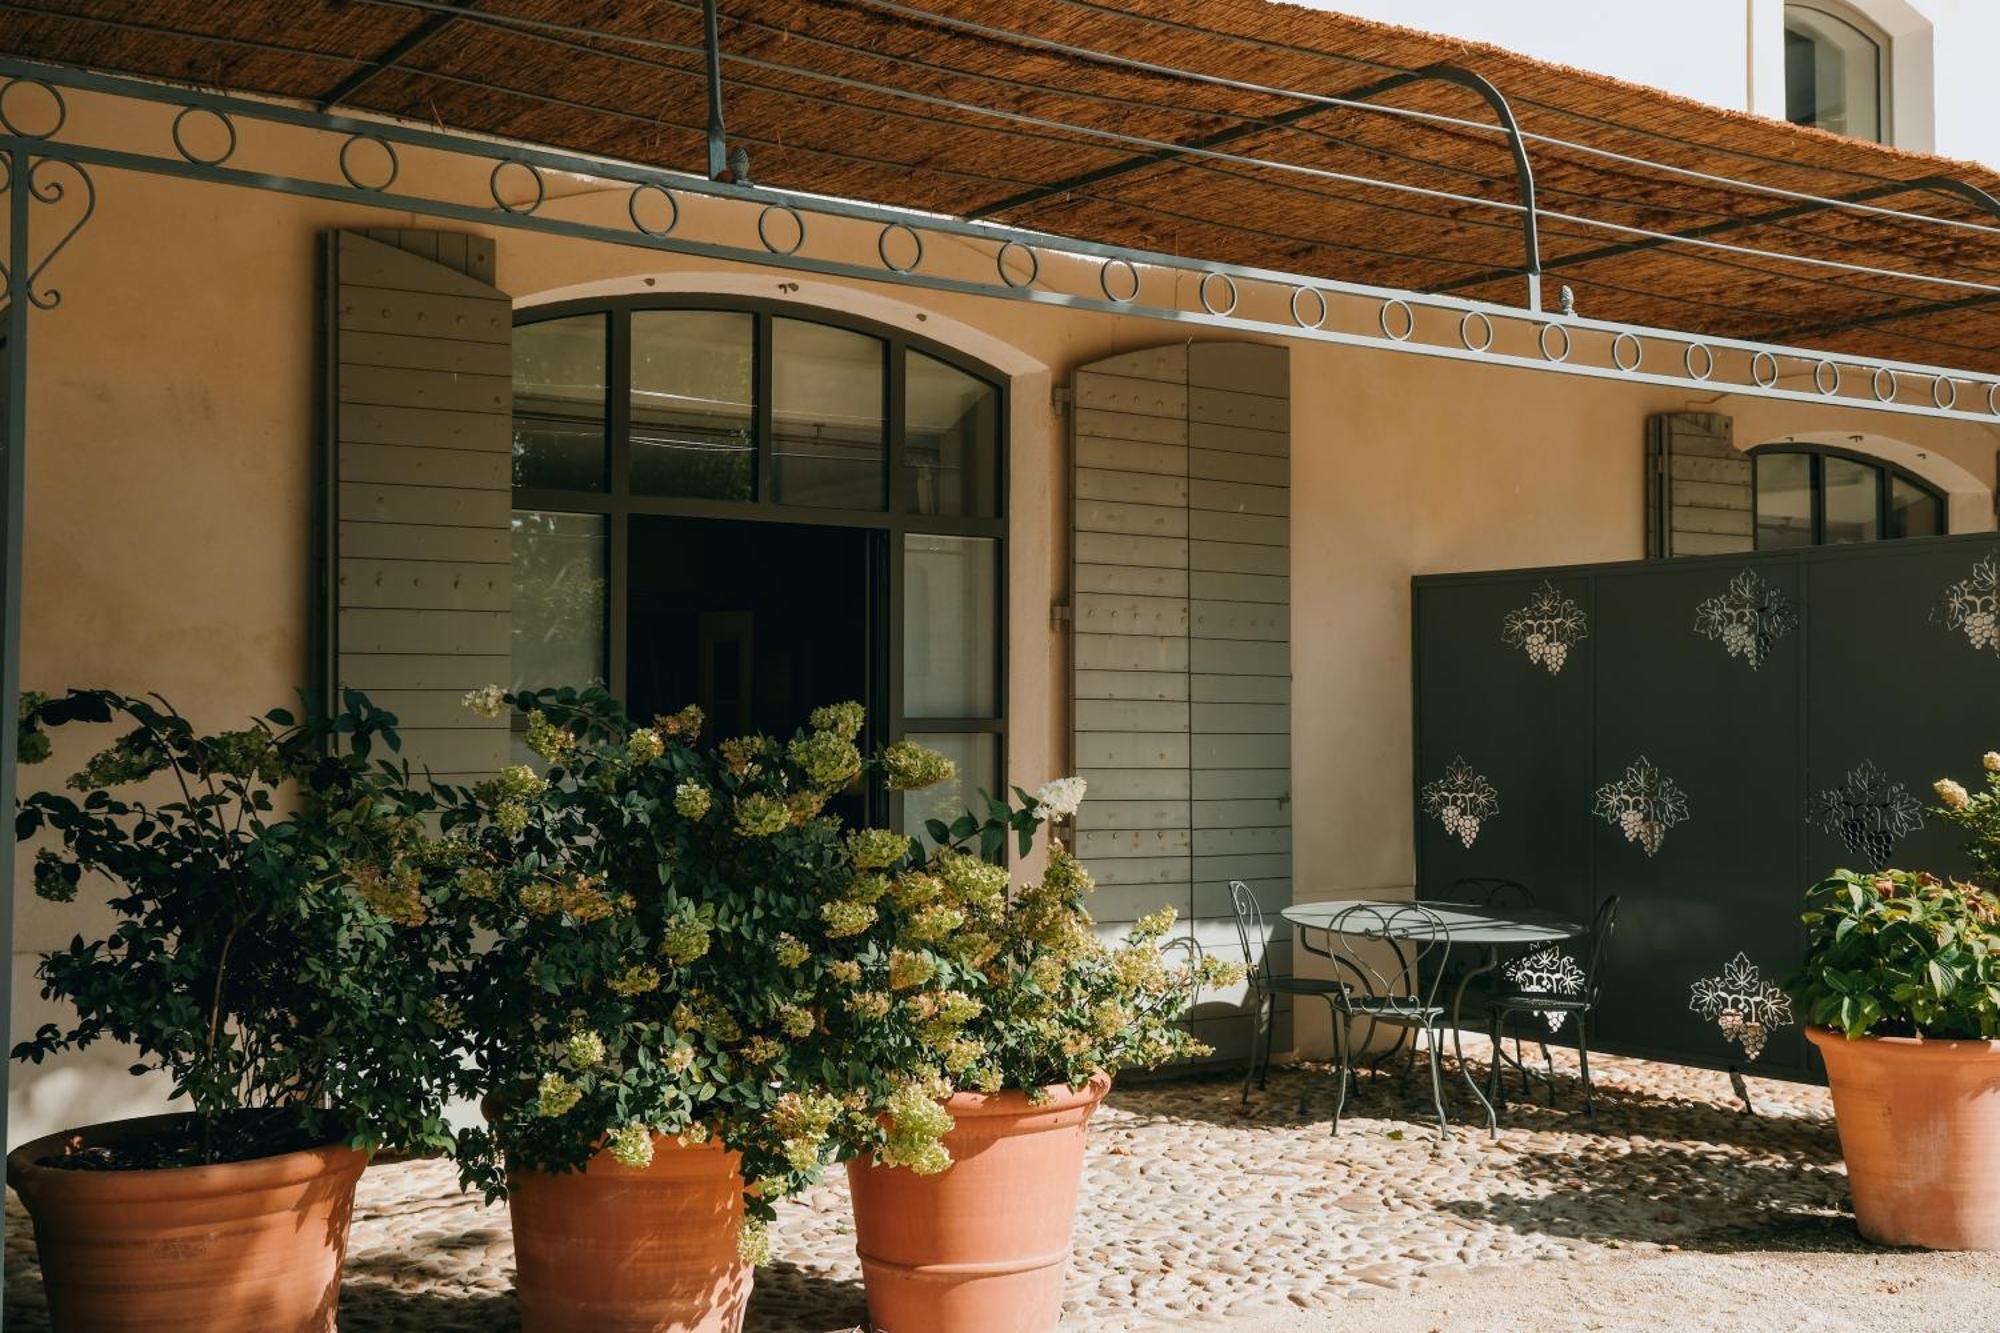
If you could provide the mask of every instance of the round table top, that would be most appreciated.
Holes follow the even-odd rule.
[[[1574,938],[1584,933],[1583,925],[1543,910],[1523,908],[1486,908],[1462,904],[1364,899],[1349,899],[1296,904],[1281,911],[1284,920],[1306,929],[1328,930],[1342,913],[1358,907],[1376,909],[1379,917],[1364,912],[1349,920],[1347,933],[1405,938],[1428,937],[1432,932],[1416,913],[1397,913],[1412,906],[1424,907],[1442,922],[1451,944],[1499,945],[1549,943]]]

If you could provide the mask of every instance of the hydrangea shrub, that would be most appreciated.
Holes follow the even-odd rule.
[[[24,696],[21,755],[32,763],[50,757],[53,731],[117,723],[120,733],[67,780],[68,791],[38,791],[22,800],[15,825],[23,843],[53,835],[34,853],[33,874],[37,895],[61,903],[105,893],[118,924],[107,936],[45,953],[37,967],[44,997],[69,1002],[77,1016],[69,1027],[48,1024],[12,1050],[13,1058],[35,1061],[110,1037],[138,1048],[133,1074],[162,1070],[193,1109],[193,1133],[185,1144],[150,1146],[151,1159],[115,1164],[163,1166],[241,1160],[344,1137],[352,1146],[436,1150],[452,1141],[442,1108],[459,1071],[457,1019],[441,981],[464,957],[470,941],[424,894],[424,881],[457,852],[431,835],[429,791],[383,755],[399,748],[392,716],[353,692],[330,718],[308,705],[306,723],[278,709],[237,730],[203,734],[166,702],[77,689],[61,699]]]
[[[2000,1038],[2000,892],[2000,751],[1983,755],[1984,790],[1975,795],[1951,778],[1935,783],[1941,815],[1969,831],[1968,855],[1985,886],[1899,870],[1862,874],[1843,870],[1809,890],[1804,920],[1809,928],[1808,954],[1788,986],[1809,1022],[1841,1031],[1850,1038],[1875,1035],[1965,1039]]]

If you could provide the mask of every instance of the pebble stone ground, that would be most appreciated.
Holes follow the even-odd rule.
[[[1558,1110],[1515,1103],[1499,1140],[1489,1141],[1462,1084],[1453,1134],[1438,1142],[1421,1074],[1401,1093],[1392,1075],[1352,1098],[1338,1137],[1330,1133],[1331,1083],[1324,1068],[1278,1069],[1243,1108],[1236,1079],[1213,1077],[1119,1087],[1095,1120],[1062,1328],[1117,1333],[1240,1319],[1263,1322],[1352,1300],[1382,1300],[1475,1266],[1578,1262],[1673,1252],[1857,1251],[1830,1109],[1823,1089],[1750,1079],[1757,1116],[1746,1116],[1722,1074],[1609,1057],[1593,1062],[1599,1090],[1595,1124],[1578,1110],[1578,1090],[1558,1051]],[[342,1305],[343,1333],[495,1333],[515,1327],[510,1236],[505,1212],[459,1194],[449,1165],[424,1160],[371,1168],[360,1184]],[[759,1274],[749,1327],[752,1333],[846,1333],[866,1316],[840,1173],[783,1211],[773,1266]],[[10,1194],[6,1257],[6,1325],[22,1331],[46,1328],[31,1235]]]

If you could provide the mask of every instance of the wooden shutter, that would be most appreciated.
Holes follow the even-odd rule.
[[[1754,463],[1732,445],[1732,420],[1725,415],[1702,413],[1668,413],[1647,418],[1647,548],[1650,557],[1746,552],[1754,549]]]
[[[1078,850],[1100,883],[1092,909],[1108,932],[1165,904],[1175,907],[1207,951],[1225,957],[1240,956],[1226,885],[1231,878],[1250,883],[1272,920],[1273,961],[1288,969],[1288,938],[1276,912],[1290,903],[1289,626],[1289,384],[1285,349],[1234,343],[1196,343],[1126,354],[1080,369],[1073,384],[1074,534],[1074,755],[1092,790],[1076,821]],[[1232,996],[1206,996],[1202,1036],[1225,1058],[1241,1054],[1249,1026],[1214,1009]],[[1277,1042],[1290,1045],[1287,1012]]]
[[[479,718],[460,703],[466,691],[511,680],[511,301],[494,286],[494,245],[489,238],[430,231],[333,232],[326,238],[327,565],[324,678],[336,687],[358,689],[397,714],[412,767],[455,782],[490,775],[507,763],[508,720]]]

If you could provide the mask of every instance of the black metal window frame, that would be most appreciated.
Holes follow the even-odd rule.
[[[873,533],[875,574],[869,600],[880,609],[881,631],[870,646],[869,680],[883,683],[871,705],[870,733],[886,743],[914,734],[994,735],[997,788],[1007,789],[1008,647],[1008,543],[1009,380],[1006,375],[952,347],[888,325],[810,304],[758,298],[689,293],[572,300],[520,307],[515,311],[515,327],[586,315],[605,316],[607,471],[603,489],[514,487],[513,509],[603,517],[607,525],[605,655],[609,689],[622,699],[626,685],[630,522],[633,517],[683,517],[842,527]],[[748,500],[716,500],[633,494],[630,487],[631,316],[638,311],[736,311],[754,316],[753,417],[753,497]],[[885,344],[886,507],[879,509],[851,509],[780,503],[772,497],[773,322],[781,318],[843,329],[874,337]],[[991,717],[906,718],[903,621],[906,539],[912,535],[990,538],[995,544],[995,715]],[[905,464],[907,355],[926,354],[991,386],[996,398],[995,514],[991,517],[911,513],[910,476]],[[901,822],[900,795],[874,793],[871,812]],[[876,704],[886,710],[880,726],[871,715]]]
[[[1872,469],[1878,473],[1876,522],[1877,540],[1899,540],[1889,535],[1889,521],[1892,510],[1892,480],[1901,480],[1923,492],[1938,504],[1939,535],[1950,535],[1948,498],[1935,484],[1901,466],[1872,455],[1830,445],[1776,441],[1746,450],[1752,461],[1752,535],[1759,543],[1755,549],[1782,549],[1761,546],[1761,511],[1762,493],[1757,462],[1764,457],[1789,454],[1809,457],[1812,518],[1812,547],[1826,546],[1824,459],[1837,458]]]

